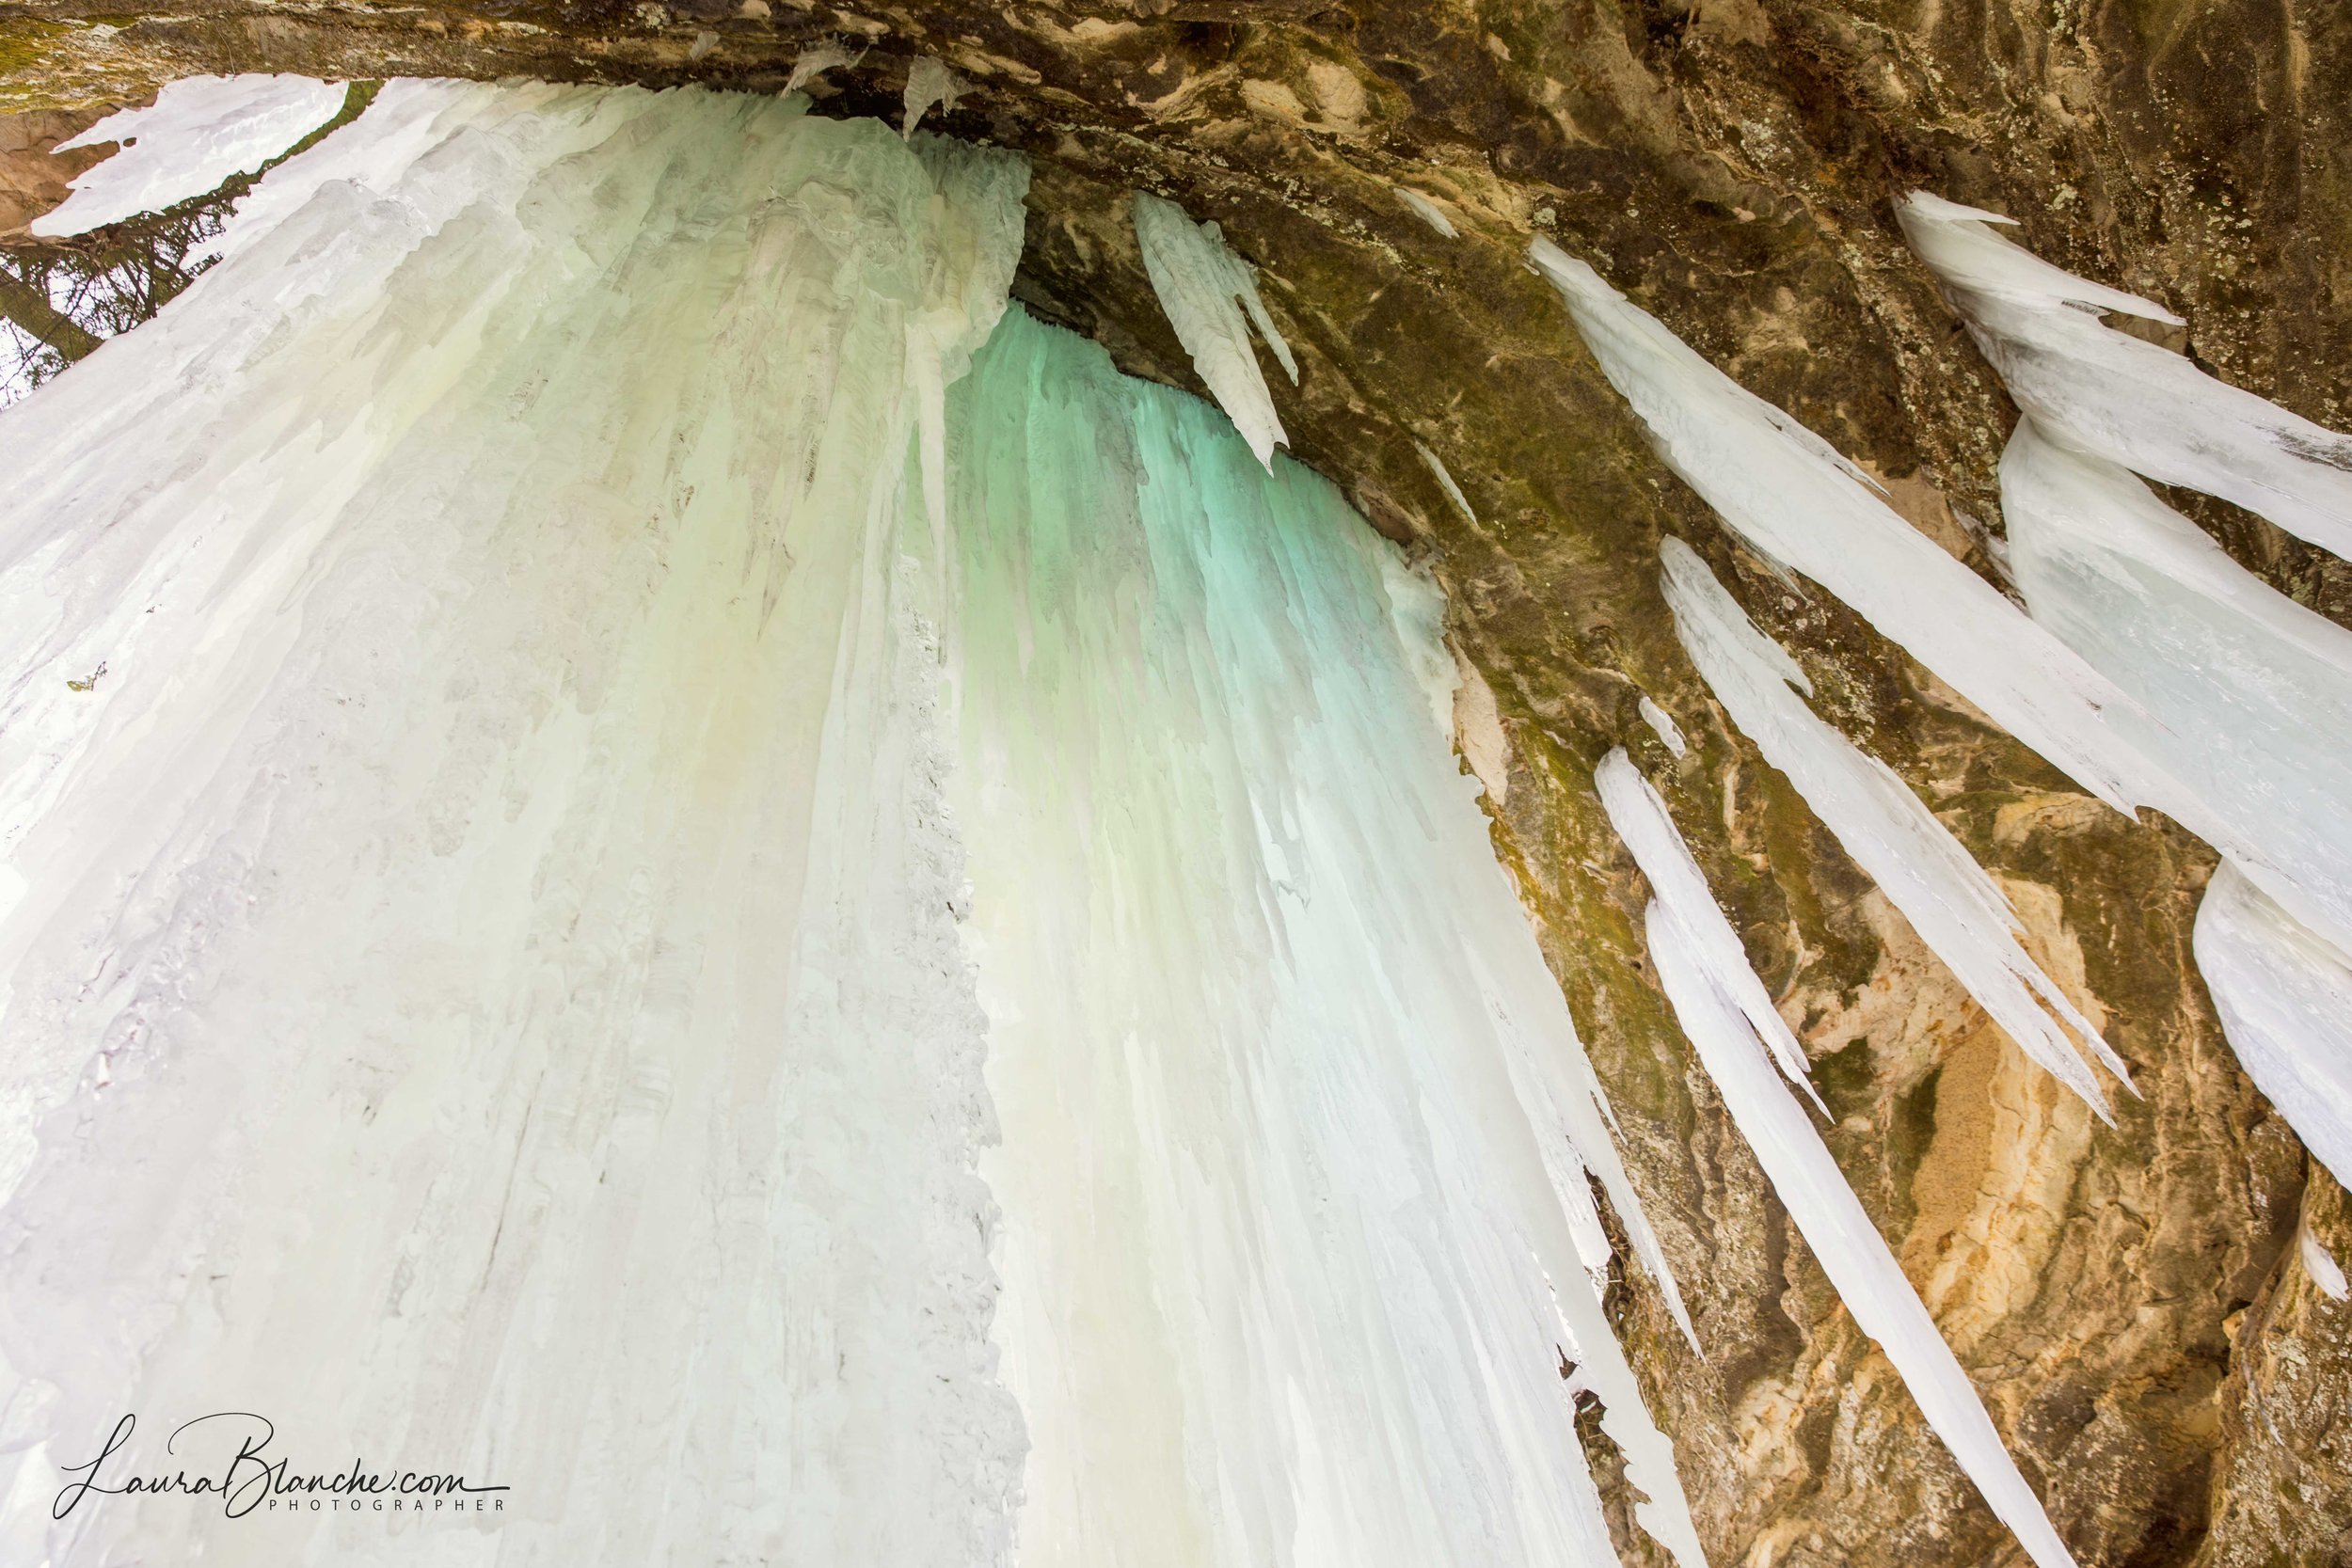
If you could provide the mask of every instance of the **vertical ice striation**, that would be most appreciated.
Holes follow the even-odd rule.
[[[1590,266],[1538,237],[1530,250],[1536,268],[1557,289],[1605,373],[1643,420],[1665,461],[1756,550],[1824,586],[2020,739],[2106,802],[2125,811],[2152,799],[2149,765],[2107,725],[2104,709],[2129,700],[2051,634],[1886,506],[1859,469],[1811,431],[1733,382],[1601,279]]]
[[[1202,380],[1263,466],[1270,467],[1273,447],[1288,443],[1250,341],[1248,325],[1253,324],[1295,384],[1299,374],[1292,352],[1274,325],[1260,297],[1254,269],[1228,247],[1216,222],[1195,223],[1176,203],[1138,191],[1134,198],[1134,221],[1145,266],[1162,308]]]
[[[2195,957],[2234,1054],[2317,1159],[2341,1181],[2352,1181],[2352,958],[2307,927],[2225,860],[2217,870],[2200,905],[2192,938]]]
[[[293,74],[186,77],[165,85],[151,106],[119,111],[58,146],[59,150],[117,141],[130,144],[77,178],[68,199],[32,223],[32,232],[48,236],[72,236],[142,213],[156,212],[213,190],[233,175],[254,172],[337,116],[345,102],[346,87]]]
[[[1776,1080],[1761,1042],[1773,1043],[1773,1036],[1748,998],[1762,990],[1659,796],[1620,749],[1605,759],[1597,775],[1604,805],[1656,892],[1645,919],[1649,951],[1676,1016],[1771,1182],[1855,1321],[1884,1350],[1929,1422],[1990,1506],[2042,1568],[2072,1568],[2073,1559],[2010,1456],[1973,1386],[1800,1103]]]
[[[1717,698],[1771,765],[1787,774],[1804,800],[1996,1023],[2028,1054],[2109,1119],[2106,1096],[2067,1031],[2090,1045],[2111,1072],[2129,1083],[2126,1071],[2083,1015],[2021,947],[2019,924],[2005,895],[1899,776],[1813,713],[1798,693],[1811,694],[1810,681],[1781,647],[1756,629],[1695,553],[1678,538],[1663,541],[1663,588],[1681,642]]]
[[[2138,296],[2075,277],[2000,236],[1989,226],[2013,220],[1916,191],[1897,206],[1904,232],[2020,406],[2054,436],[2159,481],[2227,499],[2341,556],[2352,557],[2352,439],[2208,375],[2181,355],[2105,326],[2097,315],[2110,311],[2174,325],[2181,319]]]
[[[2159,803],[2233,859],[2262,886],[2339,946],[2352,952],[2352,632],[2292,601],[2257,578],[2122,467],[2052,442],[2030,417],[2017,426],[1999,470],[2015,578],[2034,615],[2134,697],[2141,710],[2118,713],[2116,721],[2179,783],[2181,798]]]
[[[10,1399],[0,1554],[8,1561],[206,1561],[265,1530],[273,1561],[512,1564],[795,1561],[960,1568],[1007,1560],[1024,1438],[991,1336],[994,1207],[976,1164],[992,1129],[977,987],[954,921],[965,879],[936,704],[938,654],[897,562],[915,400],[909,343],[949,364],[994,321],[1017,250],[1025,166],[1006,155],[921,156],[882,124],[803,119],[794,99],[395,82],[361,119],[278,172],[292,197],[167,309],[0,416],[0,847],[12,895],[0,899],[1,1383]],[[58,1465],[85,1461],[127,1409],[146,1471],[179,1419],[232,1408],[266,1413],[296,1468],[429,1466],[512,1486],[495,1529],[336,1516],[227,1520],[204,1499],[116,1497],[51,1521]]]
[[[1686,1566],[1701,1560],[1667,1441],[1649,1419],[1589,1276],[1605,1253],[1588,1167],[1679,1310],[1609,1133],[1597,1082],[1423,688],[1445,654],[1420,582],[1322,479],[1289,462],[1264,468],[1213,408],[1117,374],[1099,347],[1013,315],[948,400],[962,756],[951,787],[971,835],[972,932],[991,1025],[990,1083],[1004,1138],[982,1166],[1003,1207],[1000,1330],[1032,1442],[1020,1531],[1030,1568],[1147,1561],[1232,1565],[1609,1564],[1613,1559],[1574,1430],[1574,1392],[1597,1395],[1652,1533]]]

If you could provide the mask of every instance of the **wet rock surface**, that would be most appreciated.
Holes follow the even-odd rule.
[[[805,50],[832,41],[861,56],[813,83],[821,112],[897,115],[913,61],[940,57],[971,89],[931,125],[1024,149],[1038,166],[1018,294],[1038,313],[1095,335],[1132,372],[1199,388],[1148,285],[1127,214],[1132,190],[1151,189],[1223,226],[1302,364],[1298,386],[1269,376],[1296,455],[1340,482],[1374,524],[1427,557],[1451,594],[1454,641],[1493,700],[1464,750],[1508,773],[1495,825],[1625,1129],[1628,1158],[1691,1304],[1707,1357],[1693,1358],[1638,1273],[1613,1298],[1717,1565],[1979,1564],[2023,1560],[1826,1285],[1683,1042],[1647,970],[1637,918],[1645,891],[1592,796],[1591,767],[1621,743],[1658,783],[1800,1037],[1836,1119],[1829,1143],[1944,1329],[2078,1560],[2106,1567],[2352,1564],[2352,1309],[2321,1297],[2296,1258],[2299,1223],[2352,1258],[2352,1208],[2233,1063],[2188,956],[2189,928],[2213,855],[2168,822],[2133,823],[2088,799],[1819,590],[1791,589],[1747,557],[1654,456],[1522,256],[1538,232],[1582,257],[1713,361],[1882,474],[1906,515],[1988,577],[2001,523],[1992,470],[2015,412],[1896,231],[1891,198],[1913,186],[2013,214],[2040,255],[2159,300],[2188,319],[2171,341],[2216,372],[2340,430],[2352,424],[2352,12],[2216,0],[1590,2],[822,8],[788,3],[280,7],[199,0],[153,18],[59,4],[0,5],[0,110],[88,112],[197,70],[550,77],[779,90]],[[1711,702],[1677,645],[1656,584],[1659,538],[1688,538],[1816,679],[1821,712],[1903,774],[2012,894],[2038,958],[2103,1024],[2141,1087],[2106,1128],[2000,1036]],[[2352,568],[2222,503],[2174,497],[2240,558],[2306,604],[2352,621]],[[1677,762],[1637,715],[1646,693],[1692,740]],[[1460,235],[1444,239],[1403,202],[1400,184],[1434,201]],[[1615,1496],[1628,1561],[1656,1555]],[[1438,455],[1470,509],[1452,503],[1415,447]]]

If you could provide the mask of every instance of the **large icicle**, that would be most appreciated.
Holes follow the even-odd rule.
[[[1650,880],[1657,898],[1677,914],[1697,958],[1718,978],[1717,985],[1766,1047],[1783,1075],[1804,1093],[1825,1118],[1828,1113],[1811,1083],[1804,1049],[1774,1006],[1768,990],[1748,965],[1739,937],[1717,908],[1698,864],[1689,853],[1660,800],[1620,747],[1609,754],[1596,777],[1613,825]]]
[[[1820,582],[2010,732],[2101,799],[2125,812],[2153,797],[2149,766],[2106,722],[2103,708],[2129,703],[2111,683],[1883,503],[1860,470],[1807,428],[1733,382],[1601,279],[1590,267],[1538,237],[1530,251],[1536,267],[1557,289],[1607,376],[1643,419],[1664,458],[1743,539],[1772,561]]]
[[[273,1562],[761,1562],[970,1568],[1007,1559],[1023,1437],[993,1345],[982,1015],[952,912],[965,896],[934,699],[938,658],[896,563],[914,406],[910,333],[965,349],[993,321],[1017,252],[1024,166],[1001,153],[929,163],[880,122],[803,119],[798,99],[394,82],[360,120],[262,182],[299,195],[167,308],[0,416],[1,852],[15,880],[1,919],[1,1393],[9,1411],[0,1560],[241,1561],[262,1532]],[[334,1513],[227,1520],[211,1498],[109,1497],[53,1521],[58,1476],[137,1412],[124,1473],[225,1467],[230,1453],[173,1426],[229,1409],[265,1413],[294,1469],[426,1468],[511,1486],[495,1532],[439,1521],[415,1533]]]
[[[2352,557],[2352,439],[2203,373],[2186,357],[2104,325],[2097,313],[2115,312],[2176,325],[2181,319],[2144,298],[2074,277],[1998,235],[1990,226],[2014,220],[1916,191],[1897,205],[1903,230],[2019,404],[2053,435],[2156,480],[2226,498],[2342,556]]]
[[[1775,1078],[1761,1042],[1773,1038],[1746,997],[1762,989],[1659,796],[1620,749],[1606,757],[1596,777],[1609,815],[1654,888],[1645,921],[1649,951],[1677,1018],[1775,1191],[1857,1323],[1884,1350],[1931,1425],[1991,1507],[2042,1568],[2072,1568],[2074,1560],[2010,1455],[1970,1382],[1801,1105]]]
[[[1415,441],[1415,450],[1449,501],[1464,520],[1473,527],[1478,526],[1478,519],[1469,499],[1437,453],[1422,442]]]
[[[1652,1533],[1685,1565],[1701,1561],[1668,1442],[1650,1420],[1587,1276],[1601,1240],[1585,1169],[1596,1171],[1660,1284],[1668,1283],[1608,1132],[1593,1071],[1423,689],[1423,669],[1447,661],[1433,614],[1390,596],[1422,592],[1328,483],[1291,463],[1265,469],[1212,407],[1118,374],[1097,346],[1013,316],[948,402],[961,616],[959,816],[972,823],[973,916],[1004,1143],[982,1165],[1004,1208],[1002,1333],[1033,1443],[1021,1530],[1025,1563],[1048,1568],[1152,1559],[1246,1567],[1607,1564],[1613,1559],[1573,1427],[1573,1389],[1597,1394]]]
[[[2344,1272],[2332,1254],[2311,1228],[2307,1219],[2297,1227],[2298,1252],[2301,1262],[2317,1288],[2329,1299],[2341,1302],[2352,1298],[2352,1283],[2348,1283]]]
[[[2109,1119],[2106,1096],[2066,1030],[2089,1043],[2110,1070],[2128,1083],[2128,1074],[2088,1021],[2020,946],[2017,918],[2006,896],[1899,776],[1813,713],[1798,693],[1811,694],[1810,681],[1784,650],[1756,629],[1692,549],[1670,537],[1662,543],[1664,590],[1683,646],[1739,727],[1792,783],[1808,805],[2011,1039]]]
[[[912,64],[902,94],[902,136],[911,139],[924,115],[935,105],[943,114],[953,113],[966,85],[935,56],[922,55]]]
[[[346,87],[293,74],[186,77],[165,85],[152,105],[113,113],[57,147],[59,150],[111,142],[131,143],[78,177],[67,200],[32,222],[32,232],[48,236],[72,236],[143,213],[157,212],[214,190],[231,176],[257,170],[339,114],[345,101]]]
[[[2167,506],[2125,469],[2052,442],[2030,417],[2017,426],[2000,468],[2014,577],[2034,615],[2137,699],[2142,711],[2119,712],[2116,722],[2175,778],[2185,794],[2165,807],[2234,860],[2269,893],[2345,950],[2352,951],[2352,632],[2287,598],[2237,564],[2198,527]]]
[[[1435,201],[1419,191],[1404,184],[1393,187],[1402,203],[1433,230],[1442,237],[1450,239],[1458,237],[1456,229],[1444,210]]]
[[[834,69],[856,64],[863,56],[863,49],[855,54],[837,40],[825,40],[803,48],[795,58],[784,88],[787,93],[797,91]],[[911,71],[909,86],[914,85]]]
[[[1299,374],[1293,353],[1275,326],[1259,294],[1254,269],[1230,249],[1215,221],[1195,224],[1178,204],[1139,191],[1134,198],[1134,221],[1145,266],[1163,309],[1201,379],[1263,465],[1270,468],[1273,447],[1288,443],[1250,341],[1249,325],[1253,324],[1295,384]]]
[[[2194,954],[2234,1054],[2315,1157],[2341,1181],[2352,1181],[2352,959],[2307,927],[2225,861],[2217,870],[2200,905],[2193,936]]]

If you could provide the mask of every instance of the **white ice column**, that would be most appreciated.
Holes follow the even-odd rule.
[[[1005,1137],[982,1166],[1003,1207],[1006,1367],[1034,1440],[1020,1529],[1030,1568],[1148,1564],[1303,1568],[1609,1564],[1614,1560],[1574,1427],[1576,1393],[1597,1396],[1650,1531],[1684,1565],[1701,1561],[1668,1443],[1649,1418],[1589,1276],[1607,1258],[1586,1170],[1597,1174],[1654,1277],[1672,1289],[1615,1152],[1576,1032],[1427,696],[1425,671],[1451,665],[1412,578],[1328,483],[1286,460],[1267,471],[1212,407],[1117,375],[1102,350],[1058,330],[1010,318],[950,402],[951,509],[963,592],[956,657],[963,752],[955,798],[972,834],[972,925],[992,1034],[989,1077]]]
[[[986,335],[1016,257],[1025,167],[1006,155],[931,156],[878,123],[803,119],[798,99],[394,82],[366,117],[264,182],[266,223],[165,311],[0,416],[0,851],[10,878],[0,926],[2,1353],[13,1386],[0,1557],[13,1562],[234,1560],[265,1539],[272,1562],[984,1564],[1006,1557],[1024,1440],[993,1346],[982,1018],[957,930],[961,837],[942,799],[935,651],[898,566],[901,483],[919,404],[909,364]],[[124,1410],[139,1413],[136,1468],[153,1470],[176,1422],[218,1409],[266,1412],[294,1468],[434,1467],[511,1486],[501,1518],[402,1529],[373,1516],[226,1521],[200,1498],[110,1499],[51,1522],[57,1465],[87,1459]]]

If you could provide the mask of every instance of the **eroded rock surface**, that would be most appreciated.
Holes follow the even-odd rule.
[[[1198,388],[1145,278],[1127,213],[1132,189],[1173,197],[1252,261],[1302,377],[1268,377],[1298,456],[1340,481],[1377,527],[1426,554],[1451,593],[1454,638],[1485,695],[1464,704],[1464,750],[1495,782],[1496,844],[1520,881],[1625,1128],[1629,1159],[1694,1312],[1707,1358],[1693,1358],[1638,1275],[1613,1301],[1719,1567],[2019,1560],[1799,1241],[1664,1009],[1637,934],[1644,888],[1592,797],[1592,765],[1623,743],[1660,784],[1815,1063],[1838,1159],[1927,1300],[2080,1562],[2104,1568],[2352,1564],[2352,1309],[2322,1299],[2296,1259],[2299,1223],[2352,1259],[2352,1208],[2234,1065],[2188,957],[2189,925],[2213,856],[2167,822],[2132,823],[2086,798],[1830,599],[1758,570],[1655,458],[1522,256],[1536,232],[1583,257],[1724,369],[1883,475],[1906,515],[1989,577],[2000,522],[1992,469],[2015,413],[1896,231],[1891,198],[1914,185],[2014,214],[2039,254],[2165,302],[2189,321],[2172,341],[2218,373],[2337,429],[2352,423],[2352,11],[2231,1],[1529,0],[1462,3],[816,6],[812,1],[295,7],[199,0],[151,18],[36,0],[0,7],[0,108],[87,111],[194,70],[545,76],[780,89],[806,51],[831,43],[856,58],[811,84],[825,112],[897,115],[915,58],[943,58],[971,89],[931,125],[1023,148],[1038,164],[1020,296],[1103,341],[1131,372]],[[1656,583],[1658,540],[1689,538],[1815,676],[1823,713],[1900,771],[2012,893],[2041,959],[2103,1023],[2142,1090],[2104,1128],[2000,1036],[1710,702],[1675,642]],[[2323,613],[2352,618],[2352,568],[2218,502],[2183,501],[2241,559]],[[1677,762],[1638,715],[1646,693],[1692,741]],[[1459,231],[1444,239],[1397,195],[1407,184]],[[1445,496],[1415,443],[1439,456],[1470,510]],[[1627,1523],[1628,1561],[1654,1551]]]
[[[40,111],[0,116],[0,239],[21,235],[33,217],[64,200],[72,179],[107,155],[108,148],[84,148],[58,154],[53,150],[58,143],[72,138],[98,118],[95,112],[86,109],[79,111]]]

